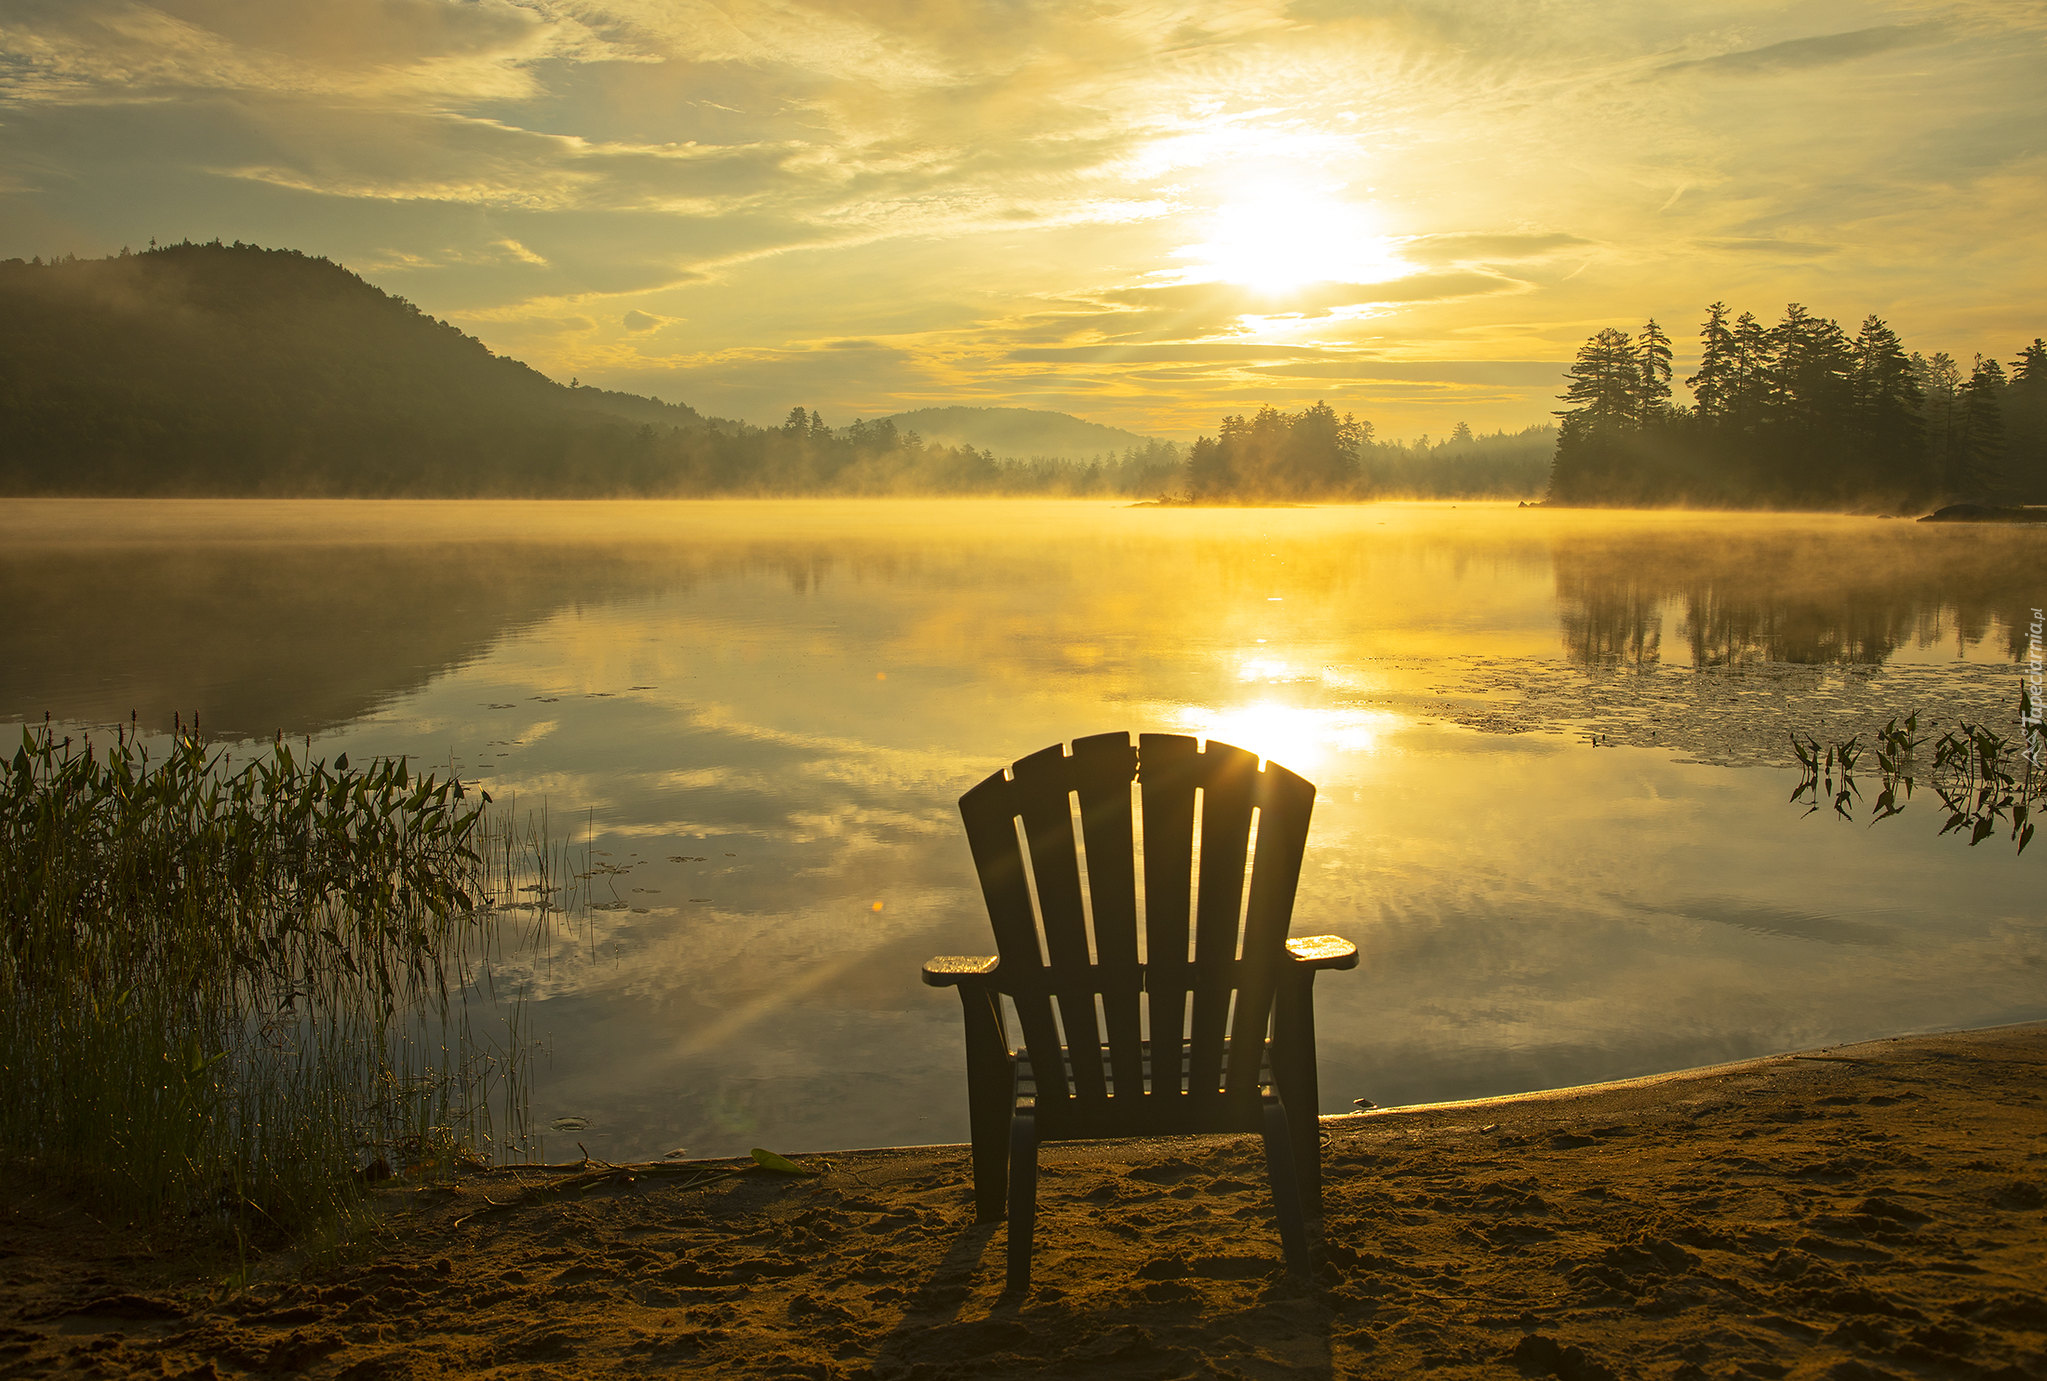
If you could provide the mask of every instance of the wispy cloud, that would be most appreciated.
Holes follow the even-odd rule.
[[[1692,71],[1733,75],[1745,75],[1831,66],[1902,48],[1939,41],[1943,35],[1934,25],[1883,25],[1789,40],[1703,58],[1667,63],[1658,70],[1666,73]]]

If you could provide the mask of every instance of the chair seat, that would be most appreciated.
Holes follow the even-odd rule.
[[[1034,1098],[1043,1140],[1182,1134],[1224,1131],[1260,1132],[1263,1127],[1262,1102],[1271,1085],[1271,1041],[1262,1042],[1258,1086],[1240,1093],[1217,1090],[1186,1090],[1191,1044],[1183,1039],[1162,1047],[1163,1064],[1155,1070],[1155,1043],[1142,1042],[1141,1089],[1119,1090],[1110,1071],[1107,1098],[1087,1097],[1041,1088],[1027,1051],[1015,1052],[1017,1098]],[[1075,1088],[1072,1050],[1060,1048],[1066,1090]],[[1224,1041],[1224,1062],[1227,1066],[1230,1041]]]

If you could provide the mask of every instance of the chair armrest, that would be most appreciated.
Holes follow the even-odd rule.
[[[949,987],[993,977],[999,961],[998,956],[937,956],[923,964],[922,980],[926,986]]]
[[[1354,944],[1338,936],[1323,935],[1288,939],[1286,948],[1295,965],[1313,970],[1325,969],[1346,970],[1355,968],[1358,963],[1358,952]]]

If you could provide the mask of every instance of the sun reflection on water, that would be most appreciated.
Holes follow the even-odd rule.
[[[1204,739],[1214,739],[1242,747],[1307,777],[1325,766],[1338,754],[1371,754],[1378,751],[1383,737],[1398,724],[1399,716],[1387,712],[1293,704],[1271,699],[1221,706],[1187,705],[1173,716],[1180,727]]]

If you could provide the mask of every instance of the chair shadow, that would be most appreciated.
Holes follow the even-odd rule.
[[[903,1302],[902,1312],[894,1328],[883,1338],[874,1360],[908,1364],[932,1359],[924,1355],[930,1349],[913,1345],[930,1342],[934,1334],[956,1325],[963,1305],[972,1293],[972,1284],[1004,1225],[975,1223],[962,1230],[929,1275]],[[1015,1303],[1005,1298],[1004,1304],[1013,1314]],[[999,1258],[994,1269],[1002,1269]]]
[[[1131,1276],[1113,1286],[1113,1297],[1073,1298],[1057,1293],[1058,1281],[1039,1279],[1029,1294],[1000,1293],[983,1317],[961,1318],[978,1282],[1000,1282],[1005,1272],[1005,1224],[971,1224],[960,1231],[930,1273],[903,1301],[901,1316],[874,1352],[873,1366],[970,1367],[975,1360],[1003,1352],[1080,1374],[1112,1374],[1124,1365],[1142,1370],[1162,1352],[1221,1364],[1231,1343],[1292,1351],[1288,1372],[1310,1381],[1326,1381],[1334,1375],[1330,1333],[1334,1316],[1318,1285],[1295,1285],[1276,1299],[1262,1296],[1224,1317],[1206,1318],[1181,1298],[1157,1299],[1159,1284]],[[1275,1303],[1291,1317],[1271,1323],[1276,1332],[1265,1339],[1256,1317]],[[1311,1321],[1289,1307],[1295,1290],[1320,1305]],[[1300,1357],[1302,1342],[1316,1356]]]

